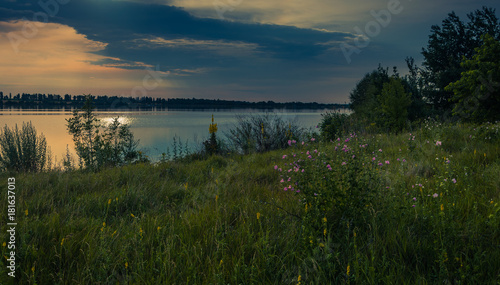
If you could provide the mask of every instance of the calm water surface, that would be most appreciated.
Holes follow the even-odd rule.
[[[202,142],[208,138],[208,128],[213,114],[218,127],[218,134],[220,135],[229,130],[236,122],[236,115],[265,114],[264,111],[246,110],[231,110],[181,111],[177,110],[159,111],[95,111],[100,121],[109,122],[115,117],[119,116],[121,122],[129,124],[136,139],[139,139],[139,148],[154,160],[158,160],[162,153],[167,151],[167,146],[171,152],[174,136],[180,138],[184,145],[187,142],[191,152],[199,149]],[[47,144],[58,164],[66,152],[66,146],[74,155],[74,145],[65,125],[67,119],[71,117],[72,113],[67,111],[11,110],[0,110],[0,127],[5,125],[12,127],[16,125],[21,126],[23,122],[31,121],[39,133],[43,133],[47,140]],[[308,128],[313,128],[321,121],[321,114],[327,110],[313,110],[291,111],[278,110],[271,112],[280,115],[283,119],[295,121],[302,126]]]

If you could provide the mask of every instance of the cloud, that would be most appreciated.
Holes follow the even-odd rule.
[[[132,70],[120,68],[124,66],[128,66],[132,63],[124,62],[117,58],[108,57],[96,54],[106,48],[107,44],[90,40],[83,35],[76,32],[74,28],[59,24],[49,23],[38,29],[36,35],[20,45],[17,53],[8,39],[15,35],[22,36],[23,27],[36,24],[28,21],[14,21],[10,22],[0,22],[0,47],[2,51],[0,75],[1,80],[0,90],[18,92],[47,92],[51,91],[64,94],[69,93],[78,94],[89,93],[93,91],[118,93],[128,91],[136,85],[140,85],[144,76],[144,70]],[[136,61],[135,65],[145,68],[150,66]]]

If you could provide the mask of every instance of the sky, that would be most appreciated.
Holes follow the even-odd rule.
[[[0,91],[14,94],[21,93],[84,94],[133,97],[197,98],[252,101],[344,103],[349,101],[349,93],[363,76],[380,65],[391,68],[396,65],[402,75],[407,71],[405,57],[412,56],[419,65],[423,59],[421,51],[427,44],[432,25],[438,25],[454,10],[464,22],[467,14],[484,6],[496,8],[500,16],[500,1],[496,0],[283,0],[20,0],[0,0]]]

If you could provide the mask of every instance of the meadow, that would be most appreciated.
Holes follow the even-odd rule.
[[[286,149],[262,153],[215,155],[200,159],[193,156],[154,164],[140,163],[90,172],[82,170],[0,174],[0,208],[2,220],[6,220],[7,200],[5,193],[9,176],[16,179],[17,234],[16,279],[7,276],[5,257],[0,268],[0,284],[500,284],[500,123],[479,125],[449,124],[427,121],[417,128],[398,134],[347,133],[334,140],[320,140],[318,134],[303,141],[290,140]],[[8,241],[7,227],[2,222],[1,241]],[[3,242],[2,256],[7,257],[10,251]]]

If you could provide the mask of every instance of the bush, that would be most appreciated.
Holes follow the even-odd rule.
[[[93,112],[92,98],[88,95],[84,107],[80,110],[75,110],[72,118],[67,119],[67,127],[69,132],[73,137],[77,154],[80,159],[80,165],[91,170],[98,170],[106,166],[114,166],[121,165],[133,162],[139,157],[139,153],[136,149],[138,144],[130,130],[128,125],[120,123],[117,117],[108,126],[102,125]]]
[[[321,134],[322,139],[326,141],[334,140],[341,136],[342,134],[347,132],[347,121],[349,117],[347,114],[341,114],[338,112],[328,112],[322,115],[322,120],[319,126]]]
[[[226,134],[235,151],[247,154],[254,152],[264,152],[279,149],[283,149],[289,146],[289,140],[298,140],[305,136],[305,129],[294,122],[285,122],[282,118],[275,114],[266,114],[262,115],[238,116],[237,119],[238,121],[235,127]]]
[[[38,172],[43,170],[46,164],[47,159],[46,158],[47,151],[46,140],[43,134],[37,137],[37,132],[33,125],[30,123],[24,123],[21,130],[18,129],[17,124],[12,130],[5,126],[3,131],[0,135],[0,168],[6,170],[20,172]]]

